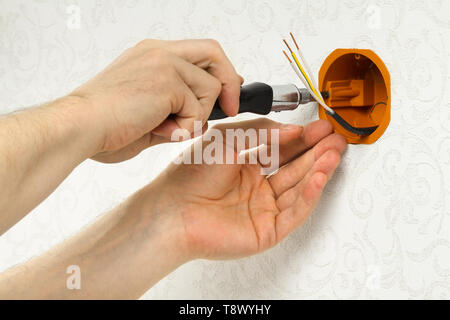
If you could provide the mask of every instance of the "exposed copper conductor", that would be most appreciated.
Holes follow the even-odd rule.
[[[290,35],[297,49],[298,51],[299,49],[299,47],[294,36],[293,35],[291,31],[290,34]]]
[[[291,53],[293,52],[290,47],[286,40],[284,38],[283,41]]]
[[[283,49],[282,51],[290,63],[292,63],[291,59],[289,57],[285,51]]]

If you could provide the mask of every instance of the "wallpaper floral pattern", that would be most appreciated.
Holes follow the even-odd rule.
[[[371,48],[384,60],[391,75],[392,117],[390,125],[382,138],[373,145],[350,145],[334,178],[327,187],[321,202],[308,222],[275,248],[258,256],[227,262],[195,261],[183,266],[156,285],[142,298],[285,298],[289,299],[340,298],[450,298],[450,131],[449,72],[450,62],[450,2],[442,0],[427,1],[285,0],[276,1],[174,0],[63,0],[0,0],[0,114],[51,100],[67,93],[100,70],[125,49],[144,38],[178,39],[185,38],[217,38],[246,82],[261,81],[276,84],[295,82],[295,77],[283,59],[281,39],[292,31],[301,43],[313,69],[317,71],[327,55],[336,48]],[[125,163],[107,166],[87,160],[45,201],[31,214],[0,238],[0,271],[40,253],[69,236],[155,177],[186,144],[158,146]],[[269,115],[274,120],[304,124],[317,118],[315,103],[293,111]],[[251,118],[242,114],[236,120]],[[6,183],[0,182],[0,188],[8,188]]]

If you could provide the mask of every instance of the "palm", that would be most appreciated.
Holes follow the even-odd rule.
[[[330,176],[339,162],[339,157],[321,159],[334,146],[340,153],[345,147],[341,137],[334,135],[324,138],[331,133],[329,125],[320,121],[307,127],[302,135],[285,139],[285,143],[280,146],[280,159],[283,164],[289,163],[276,174],[268,178],[261,174],[260,164],[230,165],[221,164],[207,165],[173,165],[168,172],[171,182],[171,193],[174,203],[179,203],[179,211],[183,219],[188,239],[202,256],[210,258],[232,258],[253,254],[271,247],[287,235],[291,230],[304,221],[320,196],[321,188],[317,188],[317,173]]]
[[[189,236],[197,245],[202,247],[206,246],[210,248],[208,255],[215,256],[227,256],[231,253],[245,254],[254,253],[266,248],[275,243],[275,217],[278,212],[274,193],[267,179],[261,175],[259,165],[200,165],[193,170],[192,165],[183,165],[176,169],[177,173],[183,172],[183,182],[176,184],[180,191],[185,190],[182,198],[185,204],[183,208],[183,217]]]

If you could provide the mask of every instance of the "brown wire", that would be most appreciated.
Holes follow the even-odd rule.
[[[290,47],[286,40],[284,38],[283,41],[291,53],[293,52]]]
[[[292,63],[291,59],[289,57],[285,51],[283,49],[282,51],[290,63]]]
[[[299,47],[296,41],[296,40],[293,35],[291,31],[290,34],[290,35],[298,51],[299,49]]]

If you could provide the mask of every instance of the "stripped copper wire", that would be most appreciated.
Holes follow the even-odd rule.
[[[283,49],[282,51],[288,60],[290,64],[291,63],[292,65],[292,62],[288,55],[287,54]]]
[[[284,38],[283,41],[292,55],[293,52],[290,47],[286,40]]]
[[[297,57],[290,47],[285,38],[283,41],[290,52],[293,60],[292,61],[288,58],[292,67],[300,79],[305,85],[317,102],[329,112],[334,114],[334,110],[327,106],[320,93],[313,83],[316,81],[311,81],[303,67],[302,64]],[[295,43],[298,50],[297,51],[301,60],[301,52],[291,32],[291,36]],[[297,73],[297,68],[301,72]]]
[[[295,38],[292,33],[291,31],[290,34],[290,35],[298,51],[300,49]]]
[[[287,58],[293,70],[305,86],[311,95],[317,102],[318,104],[322,106],[331,117],[345,129],[353,133],[360,135],[369,135],[379,126],[360,128],[355,127],[350,124],[331,108],[326,104],[317,84],[307,63],[295,38],[291,32],[290,35],[296,47],[298,56],[293,52],[285,39],[283,41],[290,52],[292,60],[288,57],[287,53],[283,50],[283,52]]]

